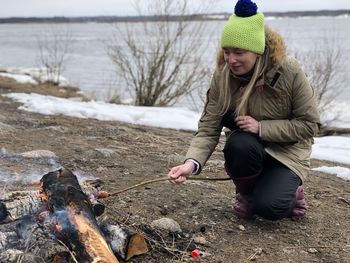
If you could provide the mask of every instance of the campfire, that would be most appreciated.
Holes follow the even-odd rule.
[[[102,224],[98,219],[104,212],[104,206],[97,198],[102,186],[98,180],[88,181],[80,185],[78,179],[70,170],[62,168],[46,174],[41,178],[38,190],[34,191],[21,191],[11,192],[2,198],[0,205],[0,249],[0,262],[51,262],[55,263],[74,262],[83,263],[87,262],[102,263],[110,263],[119,262],[117,259],[128,260],[134,256],[146,253],[148,249],[144,238],[141,234],[117,224]]]

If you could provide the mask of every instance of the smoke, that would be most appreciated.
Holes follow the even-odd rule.
[[[0,181],[3,185],[16,183],[21,184],[35,183],[39,181],[43,175],[47,173],[58,169],[62,167],[59,161],[57,156],[53,153],[48,151],[35,151],[18,154],[7,150],[1,147],[0,152]]]
[[[53,212],[54,213],[50,213],[45,217],[44,222],[45,223],[49,225],[55,224],[60,226],[60,231],[65,231],[70,232],[68,231],[72,229],[72,226],[69,220],[69,213],[66,209],[62,208],[62,210],[58,210]]]
[[[4,148],[0,148],[0,185],[7,186],[15,183],[16,184],[24,185],[31,184],[39,182],[42,176],[50,172],[55,171],[63,167],[60,162],[59,159],[53,152],[44,150],[39,150],[21,153],[20,154],[9,151]],[[74,170],[73,172],[77,177],[80,182],[96,179],[96,177],[90,174],[88,174],[80,170]]]
[[[90,180],[94,180],[98,179],[94,176],[86,173],[86,172],[79,170],[76,170],[72,171],[75,176],[76,174],[77,180],[78,178],[79,183]]]

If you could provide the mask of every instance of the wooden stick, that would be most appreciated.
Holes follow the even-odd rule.
[[[97,196],[99,198],[104,198],[112,196],[116,196],[120,194],[128,191],[138,187],[163,181],[167,181],[170,179],[167,177],[161,177],[163,178],[159,178],[145,181],[131,186],[119,191],[111,193],[107,193],[102,191],[100,193],[102,194]],[[205,178],[195,177],[192,177],[187,179],[187,180],[198,181],[222,181],[233,180],[230,178]]]

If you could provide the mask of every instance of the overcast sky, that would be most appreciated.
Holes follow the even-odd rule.
[[[136,14],[135,10],[131,4],[132,0],[0,0],[1,5],[0,10],[0,17],[27,16],[83,16],[106,15],[134,15]],[[350,0],[256,0],[260,11],[292,11],[315,10],[328,9],[332,10],[337,9],[350,9]],[[213,8],[210,11],[227,12],[232,12],[236,1],[228,0],[216,0]],[[190,3],[201,3],[203,0],[189,0]],[[153,0],[138,0],[143,3]]]

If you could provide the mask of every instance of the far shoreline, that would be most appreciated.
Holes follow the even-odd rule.
[[[196,21],[227,20],[231,13],[211,13],[207,14],[194,14],[182,16],[177,15],[165,16],[87,16],[67,17],[63,16],[45,17],[8,17],[0,18],[0,24],[41,23],[106,23],[129,22],[148,22],[177,21],[181,20],[190,21]],[[314,17],[350,17],[350,10],[319,10],[317,11],[299,11],[277,12],[264,12],[265,18],[291,18]]]

